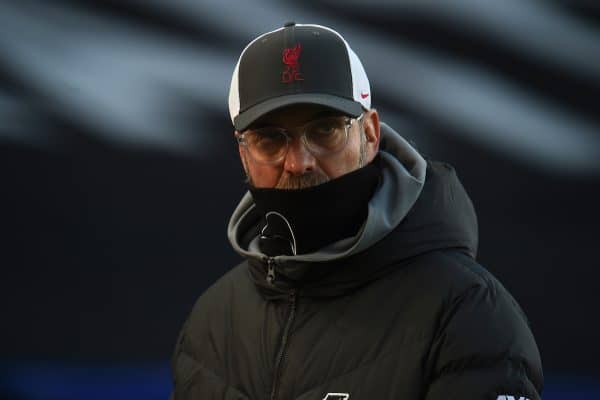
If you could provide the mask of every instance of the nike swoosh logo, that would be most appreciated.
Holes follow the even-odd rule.
[[[361,96],[363,99],[368,97],[370,95],[367,93],[361,93]]]

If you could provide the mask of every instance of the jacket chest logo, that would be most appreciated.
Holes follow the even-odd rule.
[[[321,400],[348,400],[350,396],[348,393],[327,393],[323,399]]]

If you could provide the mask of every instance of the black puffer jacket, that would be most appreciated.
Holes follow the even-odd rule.
[[[428,160],[424,186],[399,223],[381,239],[356,253],[320,262],[287,259],[279,260],[275,266],[276,278],[273,286],[266,281],[268,265],[263,257],[252,257],[228,272],[199,298],[181,332],[173,357],[174,399],[330,400],[413,399],[441,400],[458,399],[497,399],[509,395],[517,399],[540,399],[543,383],[540,356],[525,315],[511,295],[490,273],[476,262],[477,230],[476,218],[470,201],[451,166]],[[249,248],[243,238],[246,232],[236,232],[240,247]],[[243,220],[257,219],[250,209],[243,213]]]

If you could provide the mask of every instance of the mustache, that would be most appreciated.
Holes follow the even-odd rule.
[[[307,174],[299,175],[283,174],[281,178],[275,187],[275,188],[280,189],[300,189],[315,186],[326,182],[330,180],[328,176],[320,172],[314,172]]]

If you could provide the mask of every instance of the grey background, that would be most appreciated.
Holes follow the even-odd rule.
[[[546,373],[600,378],[597,311],[600,264],[597,251],[600,162],[600,5],[591,1],[370,1],[169,1],[21,1],[0,4],[0,229],[1,305],[0,356],[5,365],[26,362],[142,363],[168,360],[180,325],[200,293],[239,260],[226,242],[226,222],[245,189],[227,108],[228,85],[239,53],[251,39],[288,21],[329,25],[344,35],[364,64],[372,86],[372,101],[383,119],[429,156],[453,164],[474,202],[480,222],[480,261],[504,283],[526,312],[540,348]]]

